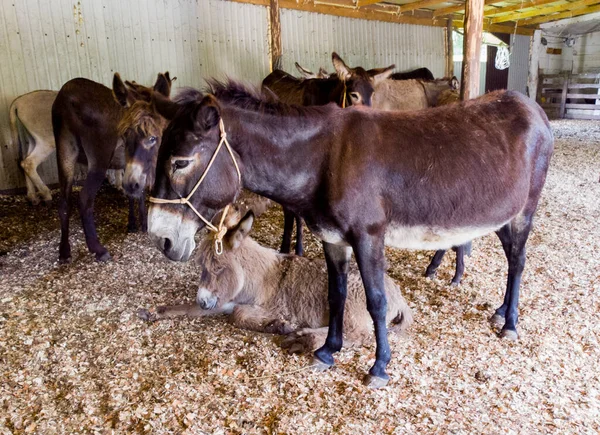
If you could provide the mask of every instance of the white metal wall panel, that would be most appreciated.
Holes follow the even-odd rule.
[[[529,56],[531,37],[523,35],[511,35],[511,48],[510,63],[508,79],[508,89],[518,91],[526,95],[529,66]]]
[[[281,29],[282,34],[283,66],[286,71],[295,72],[294,61],[309,69],[316,70],[321,66],[330,72],[334,70],[331,61],[331,52],[336,51],[349,66],[362,66],[367,69],[395,64],[397,72],[419,67],[428,67],[436,77],[443,77],[445,68],[444,28],[363,20],[285,9],[281,9]]]
[[[480,62],[480,72],[479,91],[479,95],[485,94],[486,74],[487,62]],[[462,61],[454,61],[454,76],[461,80],[462,72]]]
[[[0,0],[0,190],[24,186],[24,180],[17,163],[18,151],[10,142],[8,112],[10,103],[18,96],[37,89],[59,89],[67,81],[76,77],[85,77],[110,86],[114,72],[119,72],[125,78],[149,84],[154,81],[158,72],[168,70],[178,78],[176,86],[204,86],[204,78],[229,76],[257,83],[269,72],[267,26],[267,8],[219,0]],[[46,183],[57,183],[55,158],[51,156],[48,162],[40,166],[40,174]]]

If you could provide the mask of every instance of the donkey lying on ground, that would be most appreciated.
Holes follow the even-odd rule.
[[[277,70],[267,76],[262,83],[262,87],[268,89],[274,93],[280,101],[287,104],[307,106],[324,105],[333,102],[342,107],[353,105],[361,105],[370,106],[375,86],[389,77],[395,66],[372,69],[367,71],[360,67],[351,68],[334,52],[332,56],[332,62],[336,71],[335,75],[326,79],[298,79],[282,71]],[[295,251],[297,255],[303,255],[302,230],[302,220],[284,207],[284,231],[280,252],[285,253],[290,253],[293,227],[295,220],[297,230]]]
[[[139,214],[143,232],[147,227],[144,192],[146,185],[152,186],[160,139],[167,122],[156,110],[151,101],[154,92],[169,97],[172,82],[169,73],[159,74],[153,90],[133,83],[124,84],[117,73],[114,77],[113,90],[93,81],[81,78],[70,80],[60,89],[52,108],[52,121],[57,149],[57,160],[61,194],[59,205],[59,214],[61,226],[61,238],[59,252],[59,261],[64,264],[72,259],[69,238],[70,199],[74,178],[75,163],[86,163],[88,168],[84,185],[79,195],[81,216],[87,245],[98,261],[107,261],[111,256],[98,239],[93,214],[94,200],[108,169],[125,169],[124,189],[129,196],[129,231],[136,231],[134,207],[134,198],[139,198]]]
[[[198,262],[202,271],[195,304],[158,307],[156,311],[141,310],[137,312],[142,319],[152,321],[180,316],[199,317],[221,314],[229,314],[229,321],[239,328],[288,336],[282,345],[294,352],[310,352],[324,344],[328,331],[327,274],[325,261],[278,253],[272,249],[261,246],[248,235],[253,224],[254,216],[250,211],[237,225],[228,231],[224,239],[223,255],[215,255],[213,237],[207,236],[199,245]],[[372,336],[373,325],[366,307],[366,299],[358,271],[354,269],[348,275],[348,292],[346,308],[344,314],[344,332],[349,342],[362,343]],[[388,303],[386,321],[404,331],[412,322],[412,314],[397,284],[386,275],[385,282]]]
[[[52,199],[50,190],[38,174],[37,169],[56,149],[52,125],[52,106],[58,93],[57,91],[43,90],[37,90],[18,97],[10,105],[10,121],[12,145],[18,147],[20,160],[20,165],[24,170],[27,189],[27,197],[33,205],[39,204],[41,198],[47,205]],[[122,170],[108,170],[107,177],[110,183],[118,189],[122,191]],[[75,178],[80,178],[80,173]]]

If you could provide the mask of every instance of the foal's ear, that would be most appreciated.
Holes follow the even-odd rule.
[[[450,81],[450,85],[451,89],[458,90],[460,89],[460,84],[456,76],[455,77],[454,75]]]
[[[320,66],[319,71],[317,75],[317,78],[325,79],[330,77],[330,75],[322,66],[321,68]]]
[[[116,100],[120,105],[124,107],[128,107],[132,102],[129,97],[129,91],[120,77],[119,73],[115,73],[113,79],[113,95]]]
[[[168,78],[168,71],[166,74],[158,73],[157,79],[153,88],[154,91],[159,93],[166,97],[170,97],[171,86],[171,82]]]
[[[295,66],[300,73],[303,77],[308,79],[316,77],[314,73],[306,69],[300,65],[299,64],[298,62],[295,62]]]
[[[215,97],[209,94],[204,97],[198,105],[196,110],[194,124],[196,131],[201,133],[214,127],[219,123],[220,115],[220,107]]]
[[[332,55],[332,62],[340,80],[345,81],[351,78],[352,73],[352,69],[348,67],[337,53],[333,52]]]
[[[242,244],[243,240],[247,237],[251,230],[253,225],[254,219],[254,214],[252,211],[248,211],[246,214],[234,228],[228,231],[227,236],[227,240],[230,246],[235,250]]]
[[[392,74],[394,69],[395,69],[395,65],[393,64],[386,68],[378,68],[369,70],[368,73],[371,77],[374,83],[376,84],[384,80],[389,78]]]

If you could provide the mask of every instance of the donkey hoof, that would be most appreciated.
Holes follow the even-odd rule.
[[[424,276],[429,279],[434,279],[436,274],[436,272],[425,272]]]
[[[368,387],[374,389],[378,389],[384,387],[388,384],[389,380],[389,377],[385,378],[374,376],[370,374],[366,374],[363,380],[363,384]]]
[[[111,258],[111,257],[108,251],[104,251],[106,252],[96,254],[96,261],[99,262],[106,262],[110,260]]]
[[[69,256],[67,257],[60,257],[59,260],[59,264],[70,264],[72,260],[73,259]]]
[[[450,286],[453,287],[458,287],[460,285],[460,281],[456,282],[457,281],[451,281]]]
[[[137,233],[138,231],[138,229],[136,225],[128,225],[127,229],[127,233]]]
[[[138,309],[136,315],[137,313],[138,318],[148,322],[151,322],[155,320],[154,317],[155,317],[149,310],[141,308],[142,309]]]
[[[318,357],[314,357],[312,361],[311,366],[313,370],[319,372],[323,372],[331,368],[333,366],[321,361]]]
[[[503,328],[499,334],[500,338],[506,339],[510,341],[516,342],[519,338],[518,334],[516,330],[505,329]]]
[[[490,319],[490,324],[491,322],[492,326],[498,327],[502,327],[504,325],[505,321],[505,320],[504,316],[498,314],[494,314]]]

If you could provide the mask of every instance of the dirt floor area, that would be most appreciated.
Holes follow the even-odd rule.
[[[103,189],[96,204],[99,234],[114,257],[110,263],[98,264],[86,250],[78,216],[72,219],[73,264],[57,264],[59,231],[55,200],[51,208],[29,206],[24,197],[0,197],[0,433],[203,433],[220,434],[437,433],[592,434],[600,431],[600,122],[555,121],[556,150],[530,242],[520,301],[519,342],[500,341],[487,321],[503,297],[507,267],[500,243],[493,234],[475,242],[461,287],[449,287],[455,256],[448,254],[434,281],[422,276],[432,253],[388,250],[389,274],[399,283],[414,312],[415,324],[405,336],[390,335],[393,357],[388,370],[392,379],[387,387],[374,391],[362,386],[361,379],[374,360],[374,347],[345,349],[337,355],[335,368],[322,374],[307,370],[309,356],[285,354],[272,336],[235,329],[222,318],[144,323],[135,316],[137,308],[194,300],[198,273],[193,264],[171,264],[143,234],[126,234],[126,199],[113,189]],[[265,245],[279,246],[283,214],[275,207],[258,220],[253,236]],[[322,256],[320,245],[311,237],[307,242],[308,256]]]

